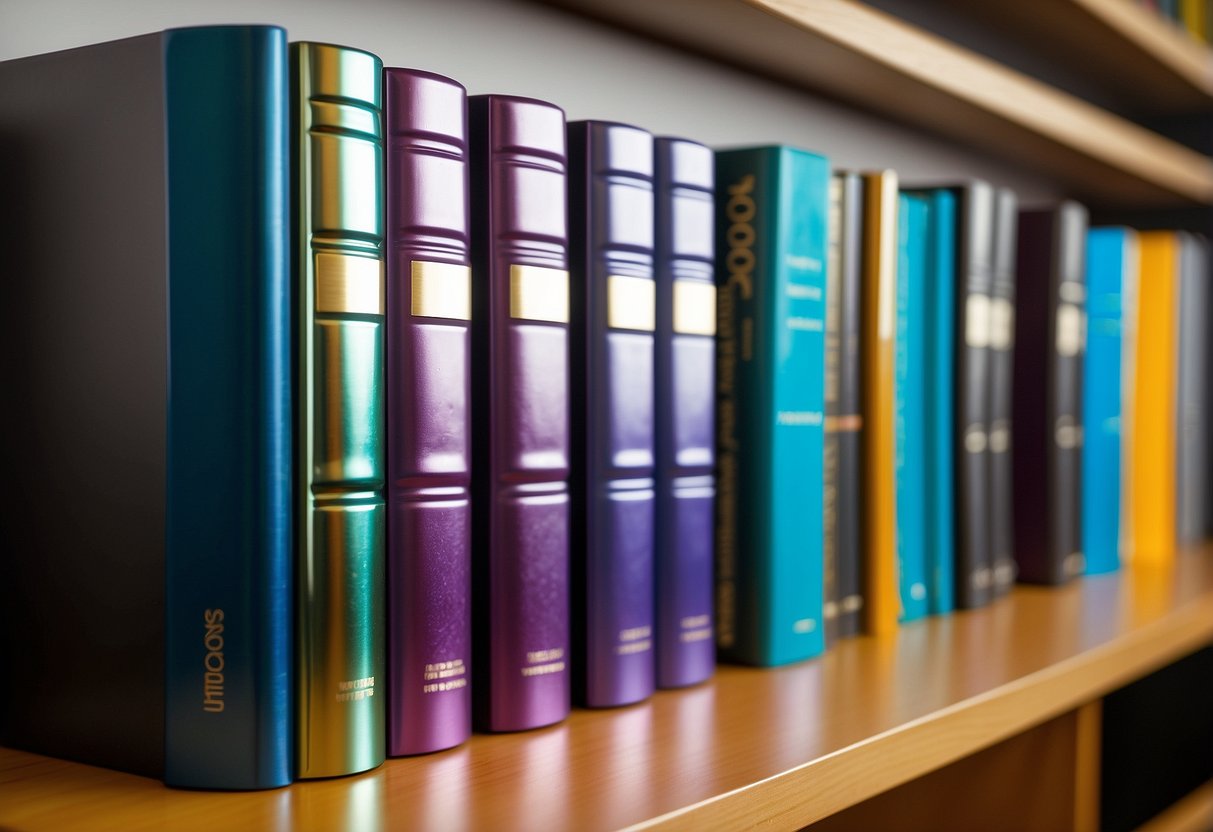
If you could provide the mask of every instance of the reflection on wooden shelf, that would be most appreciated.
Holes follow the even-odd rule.
[[[578,711],[564,724],[528,734],[477,736],[463,748],[419,758],[392,760],[379,769],[357,777],[298,783],[286,789],[259,793],[202,793],[170,790],[151,780],[0,748],[0,828],[92,829],[98,827],[369,829],[413,823],[441,828],[609,829],[650,821],[673,828],[734,827],[765,822],[776,828],[799,828],[1052,719],[1213,640],[1213,548],[1187,554],[1169,571],[1134,570],[1086,579],[1059,589],[1021,587],[989,608],[913,623],[886,639],[866,637],[842,641],[819,659],[771,671],[726,665],[711,682],[685,691],[666,691],[637,706],[616,710]]]

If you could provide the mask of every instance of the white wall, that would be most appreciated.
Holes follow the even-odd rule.
[[[893,167],[910,179],[978,176],[1016,188],[1025,202],[1046,200],[1057,193],[1048,180],[993,161],[966,148],[848,107],[565,12],[519,0],[111,0],[0,0],[0,61],[183,25],[252,22],[285,25],[291,39],[323,40],[356,46],[380,54],[386,65],[416,67],[446,74],[464,83],[471,93],[502,92],[543,98],[564,107],[571,119],[592,118],[625,121],[665,135],[678,134],[716,146],[786,142],[827,154],[836,166],[851,168]]]

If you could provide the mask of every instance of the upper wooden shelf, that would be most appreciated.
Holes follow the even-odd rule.
[[[948,138],[965,142],[1060,182],[1070,194],[1100,208],[1116,208],[1213,204],[1213,162],[1207,157],[1086,102],[882,12],[850,0],[548,0],[558,5],[632,28],[715,57],[885,114]],[[745,119],[744,112],[731,112],[728,117]]]
[[[9,829],[371,829],[404,826],[447,829],[611,829],[636,824],[675,829],[762,827],[797,829],[1067,712],[1213,641],[1213,552],[1212,548],[1185,556],[1171,570],[1137,570],[1087,579],[1059,589],[1021,587],[988,608],[905,625],[895,637],[845,639],[820,658],[775,671],[723,666],[712,681],[692,689],[662,692],[641,705],[616,710],[575,712],[564,724],[528,734],[476,736],[462,748],[420,758],[398,759],[359,777],[297,783],[287,789],[254,793],[203,793],[170,790],[153,780],[0,748],[0,828]]]
[[[1193,113],[1213,109],[1213,50],[1172,21],[1129,0],[985,0],[975,3],[968,0],[942,0],[942,5],[960,15],[987,23],[1004,36],[1030,44],[1033,50],[1079,74],[1103,83],[1134,115],[1155,115]]]

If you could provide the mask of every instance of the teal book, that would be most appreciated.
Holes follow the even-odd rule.
[[[724,658],[759,665],[779,665],[818,655],[824,648],[823,605],[823,482],[825,301],[829,167],[826,158],[790,147],[773,146],[719,152],[716,157],[717,207],[718,356],[717,369],[719,484],[716,527],[718,646]]]
[[[1091,228],[1087,235],[1087,334],[1086,371],[1083,378],[1082,522],[1082,533],[1087,575],[1116,571],[1120,564],[1119,549],[1122,509],[1122,409],[1125,396],[1124,350],[1125,316],[1130,312],[1137,267],[1136,233],[1129,228]]]
[[[927,362],[926,313],[928,304],[925,281],[926,271],[928,203],[923,197],[902,193],[899,206],[894,383],[895,482],[897,574],[901,621],[908,622],[925,616],[928,611],[926,560],[926,500],[927,480],[926,431],[927,413],[926,366]]]
[[[926,412],[925,433],[925,563],[928,609],[931,614],[947,614],[954,609],[955,580],[953,430],[955,379],[955,329],[953,322],[956,298],[956,196],[950,189],[937,189],[921,193],[927,203],[927,217],[924,235],[926,252],[923,288],[926,297],[925,316],[925,408]]]

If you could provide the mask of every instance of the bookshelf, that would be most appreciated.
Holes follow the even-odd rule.
[[[640,824],[663,829],[739,828],[753,825],[795,830],[1061,718],[1074,722],[1050,729],[1050,743],[1091,741],[1091,709],[1101,695],[1213,641],[1213,547],[1185,554],[1171,571],[1128,570],[1055,589],[1017,587],[1010,597],[985,609],[925,620],[884,639],[865,637],[841,642],[822,658],[776,670],[723,666],[713,681],[694,689],[662,692],[643,705],[608,711],[578,711],[564,724],[529,734],[476,736],[462,748],[425,757],[391,760],[378,770],[357,777],[299,783],[275,792],[212,794],[169,790],[153,780],[9,750],[0,750],[0,829],[95,829],[102,818],[115,828],[136,829],[172,820],[173,828],[387,828],[414,823],[425,828],[608,829]]]
[[[1190,552],[1170,571],[1131,570],[1053,590],[1022,587],[989,608],[914,624],[891,638],[844,641],[820,659],[775,671],[723,666],[713,681],[691,690],[660,693],[647,703],[618,711],[578,711],[563,725],[525,735],[477,736],[464,747],[422,758],[397,760],[359,777],[301,783],[266,794],[214,794],[168,790],[156,781],[0,748],[0,829],[191,828],[371,829],[410,825],[431,828],[733,828],[754,825],[794,829],[920,786],[975,791],[1020,754],[1039,762],[1041,747],[1061,751],[1052,764],[1075,775],[1048,796],[1059,816],[1078,829],[1093,828],[1092,794],[1097,792],[1098,699],[1105,693],[1213,641],[1213,548]],[[684,81],[699,73],[725,88],[731,104],[753,91],[756,111],[771,103],[757,121],[709,119],[693,91],[688,111],[672,115],[630,95],[638,79],[622,70],[587,101],[574,101],[548,67],[495,75],[511,48],[486,48],[487,58],[452,58],[420,42],[438,32],[451,9],[423,3],[414,12],[421,22],[405,48],[372,23],[350,24],[352,14],[299,13],[282,4],[219,1],[170,16],[159,4],[127,2],[124,17],[78,22],[73,41],[38,44],[37,52],[187,23],[250,20],[282,22],[295,37],[341,40],[379,52],[391,64],[422,66],[460,78],[474,91],[514,91],[569,103],[570,116],[621,118],[718,143],[758,137],[816,146],[848,165],[894,164],[922,178],[945,169],[1007,183],[1039,198],[1069,193],[1102,207],[1213,205],[1213,162],[1148,130],[884,13],[847,0],[558,0],[574,14],[523,4],[473,4],[485,31],[517,18],[537,28],[530,43],[556,32],[583,31],[594,39],[587,61],[609,48],[642,63],[665,48],[593,26],[607,18],[710,58],[661,57]],[[1059,0],[1068,15],[1064,39],[1077,44],[1096,30],[1117,41],[1121,61],[1144,60],[1180,106],[1211,110],[1210,51],[1189,43],[1176,47],[1176,34],[1123,0]],[[844,126],[785,113],[788,133],[772,112],[799,104]],[[1174,811],[1209,811],[1207,789]],[[25,44],[0,42],[0,58],[28,53]],[[86,6],[67,0],[53,6],[65,19]],[[582,67],[566,83],[588,83],[595,70]],[[666,102],[673,100],[669,79],[652,85]],[[831,100],[856,103],[869,114],[833,107]],[[576,60],[576,49],[566,47],[554,60]],[[358,12],[369,18],[381,11],[369,2]]]

